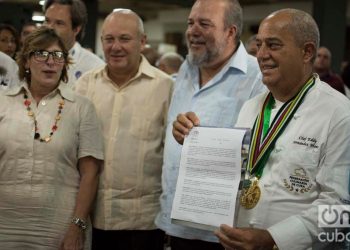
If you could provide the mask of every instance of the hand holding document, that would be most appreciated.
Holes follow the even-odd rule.
[[[236,199],[241,176],[241,151],[243,138],[246,131],[241,129],[212,128],[202,127],[194,127],[184,141],[181,158],[179,173],[171,215],[172,222],[202,229],[212,230],[223,224],[233,225],[234,219]]]

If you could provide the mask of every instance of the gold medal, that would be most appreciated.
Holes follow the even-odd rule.
[[[249,187],[243,189],[241,194],[240,201],[242,206],[247,209],[251,209],[255,207],[259,200],[261,195],[261,191],[258,185],[258,179],[255,177],[251,182]]]

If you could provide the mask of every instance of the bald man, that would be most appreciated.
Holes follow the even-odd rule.
[[[169,52],[164,54],[163,54],[158,61],[158,68],[168,74],[175,80],[180,67],[184,60],[184,59],[182,56],[175,52]]]
[[[257,49],[258,51],[256,40],[256,34],[248,38],[248,39],[245,45],[247,52],[251,55],[255,57],[256,57]]]
[[[325,47],[320,47],[317,52],[316,60],[315,60],[314,64],[314,68],[315,72],[319,75],[321,80],[327,83],[332,87],[345,95],[345,91],[344,84],[340,76],[336,74],[331,71],[331,53],[329,49]]]
[[[79,79],[76,90],[91,99],[95,105],[101,122],[105,141],[105,156],[104,169],[101,175],[93,218],[93,249],[98,250],[127,250],[163,250],[164,242],[164,233],[156,228],[154,220],[160,206],[159,199],[161,192],[161,174],[163,155],[163,145],[168,107],[172,90],[172,80],[167,74],[152,66],[141,53],[146,43],[146,38],[141,18],[134,12],[127,9],[117,9],[104,20],[101,39],[107,65],[91,71]]]
[[[349,180],[350,152],[350,104],[349,100],[320,79],[317,74],[313,74],[313,63],[316,57],[319,40],[319,31],[316,23],[310,15],[300,10],[292,9],[285,9],[274,12],[264,19],[260,25],[257,37],[257,59],[263,76],[262,81],[269,91],[246,102],[241,109],[236,126],[253,128],[248,160],[246,186],[241,193],[237,227],[223,225],[215,232],[225,249],[286,249],[290,250],[313,249],[346,249],[346,240],[341,241],[337,235],[345,237],[346,231],[339,226],[338,213],[349,214],[350,208]]]

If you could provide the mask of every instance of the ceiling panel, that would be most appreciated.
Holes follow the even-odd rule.
[[[145,20],[153,19],[157,17],[159,10],[169,10],[186,7],[190,8],[195,0],[86,0],[83,2],[89,3],[98,1],[99,16],[104,17],[109,13],[115,8],[128,8],[133,10],[141,16]],[[0,2],[15,4],[22,4],[36,11],[41,11],[42,8],[39,4],[39,0],[0,0]],[[244,6],[258,4],[284,2],[309,2],[313,0],[239,0],[243,7]]]

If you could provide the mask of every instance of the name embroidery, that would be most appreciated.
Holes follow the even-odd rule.
[[[313,137],[301,136],[299,136],[298,139],[294,140],[293,143],[296,144],[304,146],[318,149],[320,147],[317,144],[317,139]]]

